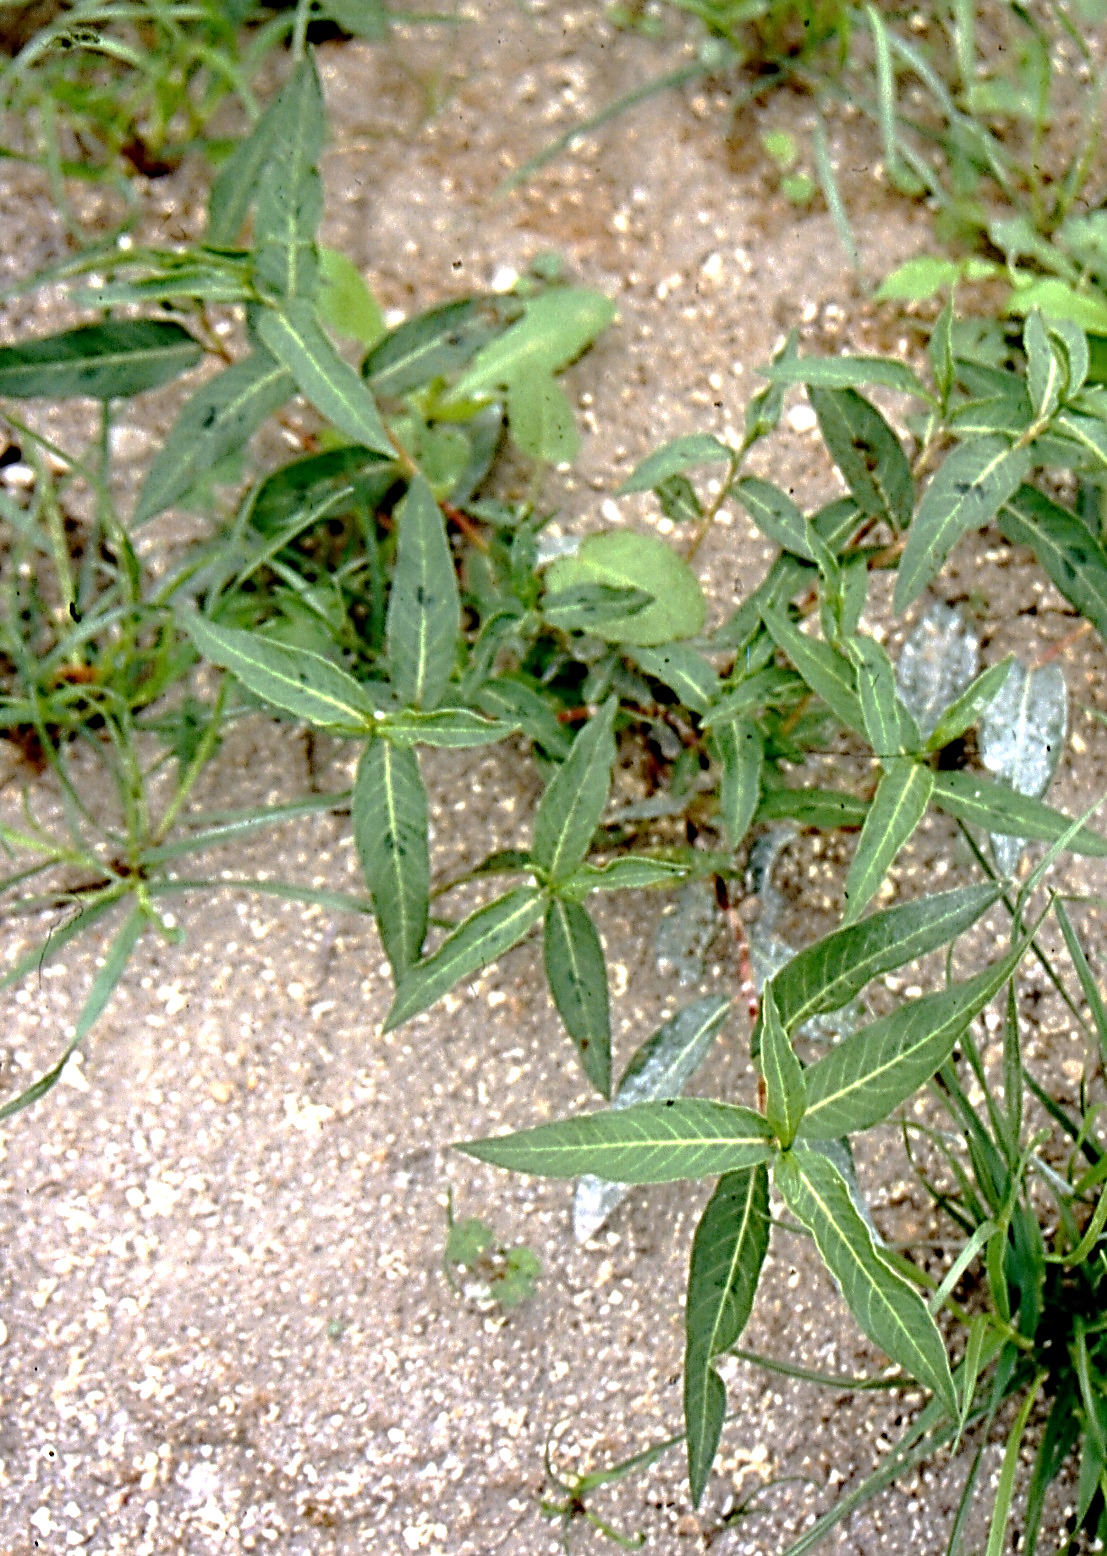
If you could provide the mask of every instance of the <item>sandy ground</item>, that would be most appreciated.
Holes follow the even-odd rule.
[[[1,1136],[0,1550],[12,1552],[220,1553],[254,1549],[309,1556],[426,1551],[430,1556],[557,1552],[561,1536],[537,1512],[547,1440],[562,1470],[591,1469],[680,1429],[681,1310],[690,1238],[707,1184],[636,1191],[590,1245],[572,1244],[569,1186],[501,1175],[449,1152],[450,1141],[581,1109],[591,1100],[544,990],[533,943],[398,1032],[380,1035],[391,989],[378,940],[363,921],[229,892],[180,905],[183,947],[146,941],[69,1082]],[[646,498],[609,505],[617,483],[647,450],[682,431],[733,431],[783,328],[802,323],[810,346],[912,349],[890,315],[866,301],[822,212],[796,213],[742,143],[769,123],[802,124],[803,102],[780,97],[726,146],[724,106],[695,92],[658,98],[503,201],[492,198],[502,176],[565,125],[659,67],[649,44],[611,32],[597,9],[487,1],[455,35],[400,34],[393,50],[327,46],[320,62],[334,119],[325,236],[363,266],[385,305],[410,310],[463,292],[556,247],[573,277],[617,297],[622,321],[570,375],[587,434],[579,465],[555,490],[565,525],[657,521]],[[596,1509],[661,1552],[775,1553],[879,1461],[915,1399],[826,1393],[732,1364],[727,1372],[733,1420],[701,1511],[691,1510],[679,1452],[597,1501]],[[440,871],[525,840],[537,783],[522,754],[510,748],[427,762]],[[823,1369],[862,1372],[878,1364],[804,1247],[778,1235],[746,1343]],[[1026,560],[989,535],[960,547],[941,592],[974,602],[988,657],[1041,652],[1071,632],[1071,615]],[[726,941],[717,941],[698,990],[659,973],[652,948],[660,901],[606,899],[599,914],[613,980],[617,1063],[684,999],[735,983]],[[940,1461],[846,1522],[827,1546],[840,1555],[942,1551],[972,1443],[955,1463]],[[441,1273],[447,1187],[460,1215],[483,1215],[506,1243],[527,1242],[545,1266],[536,1297],[505,1319],[449,1288]],[[85,945],[5,999],[1,1071],[6,1090],[24,1083],[60,1046],[103,946]],[[295,798],[309,783],[301,736],[260,717],[236,728],[196,803],[211,810]],[[870,282],[924,243],[922,213],[887,201],[874,174],[878,148],[857,126],[837,151]],[[236,848],[212,868],[358,889],[346,824],[326,816]],[[1076,810],[1102,792],[1107,744],[1085,704],[1103,705],[1104,647],[1088,635],[1064,651],[1074,737],[1053,797]],[[702,554],[716,620],[758,579],[768,552],[736,513],[719,525]],[[58,254],[62,239],[29,175],[7,171],[0,186],[0,221],[25,235],[7,254],[11,273]],[[786,874],[795,937],[824,927],[847,850],[805,841]],[[862,1161],[875,1212],[888,1236],[928,1233],[892,1134]],[[807,498],[836,490],[801,411],[772,444],[772,473]],[[970,878],[942,819],[927,821],[902,874],[904,890]],[[1045,996],[1035,1000],[1029,1053],[1070,1084],[1082,1050]],[[707,1095],[749,1095],[744,1026],[735,1017],[695,1086]],[[131,407],[120,451],[137,472],[175,403],[163,394]],[[149,191],[171,230],[193,231],[199,186],[190,169]],[[346,783],[347,753],[319,741],[315,778],[326,788]],[[4,317],[8,339],[48,316],[21,302]],[[1105,890],[1103,868],[1073,866],[1064,877],[1075,889]],[[4,948],[14,958],[46,924],[7,927]],[[574,1550],[611,1548],[578,1524]],[[1105,950],[1094,908],[1085,914],[1093,952]],[[748,1515],[724,1527],[724,1515],[759,1491]],[[54,804],[45,782],[32,795],[40,817]]]

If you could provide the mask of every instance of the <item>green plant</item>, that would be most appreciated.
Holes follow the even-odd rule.
[[[508,296],[459,298],[384,333],[375,301],[347,261],[317,246],[325,115],[310,55],[226,162],[212,190],[204,245],[83,255],[52,272],[105,315],[99,324],[0,349],[0,396],[93,398],[103,406],[98,444],[80,456],[52,448],[12,411],[6,417],[36,469],[30,497],[4,500],[8,547],[0,718],[29,760],[52,768],[62,822],[6,826],[8,914],[56,906],[73,914],[62,930],[8,974],[9,982],[109,912],[124,919],[80,1016],[73,1046],[86,1036],[145,928],[174,932],[158,904],[171,893],[227,885],[178,875],[178,860],[246,830],[313,809],[348,810],[369,901],[327,895],[331,904],[374,915],[396,980],[390,1027],[424,1010],[541,927],[549,991],[588,1076],[605,1099],[614,1089],[603,944],[585,905],[591,893],[710,881],[721,903],[745,876],[750,830],[780,822],[857,832],[840,925],[767,978],[752,1041],[762,1080],[756,1106],[680,1096],[726,1018],[730,1001],[697,1002],[663,1025],[634,1056],[607,1110],[466,1148],[507,1167],[628,1183],[721,1176],[692,1248],[685,1382],[690,1477],[701,1495],[723,1425],[724,1397],[714,1360],[740,1339],[767,1247],[770,1172],[797,1228],[806,1228],[868,1335],[935,1395],[877,1481],[985,1421],[1014,1389],[1025,1410],[1075,1376],[1096,1483],[1101,1479],[1097,1332],[1100,1180],[1057,1165],[1012,1102],[1022,1083],[1097,1170],[1094,1109],[1070,1118],[1023,1065],[1013,1027],[1002,1103],[977,1116],[960,1077],[977,1066],[971,1024],[1013,981],[1050,910],[1062,925],[1086,1001],[1095,986],[1062,905],[1031,900],[1062,850],[1107,857],[1107,838],[1043,800],[1059,749],[1056,698],[1040,667],[947,665],[923,688],[866,627],[871,576],[892,572],[897,615],[934,587],[956,542],[990,525],[1032,550],[1063,595],[1107,637],[1107,551],[1079,505],[1107,462],[1107,402],[1084,331],[1070,320],[1032,309],[1018,338],[975,339],[945,307],[932,334],[926,378],[890,357],[803,358],[792,339],[768,367],[737,446],[694,434],[657,449],[625,482],[686,526],[685,555],[650,534],[620,528],[555,547],[542,535],[541,470],[574,455],[576,423],[558,376],[613,320],[606,298],[532,273]],[[866,1220],[846,1140],[885,1121],[935,1077],[966,1141],[944,1155],[956,1189],[938,1191],[967,1231],[966,1247],[940,1281],[880,1243]],[[528,742],[545,785],[526,849],[495,853],[459,880],[433,882],[419,746],[466,748],[513,737]],[[227,724],[259,707],[355,744],[354,787],[266,811],[197,818],[187,803]],[[204,351],[220,365],[188,398],[127,514],[115,511],[108,478],[113,403],[191,371]],[[808,515],[783,490],[743,469],[750,450],[774,432],[793,385],[803,386],[848,494]],[[993,841],[983,882],[873,911],[896,860],[931,806]],[[736,501],[780,551],[765,580],[726,621],[714,625],[691,563],[723,505]],[[877,977],[943,950],[951,962],[945,986],[855,1027],[818,1058],[807,1048],[809,1024],[858,1000]],[[318,417],[310,451],[226,501],[254,432],[298,394]],[[224,515],[154,583],[137,555],[135,532],[174,506]],[[964,768],[964,742],[1016,683],[1028,709],[1017,745],[984,773]],[[954,1367],[935,1321],[978,1256],[986,1265],[989,1300]],[[1004,902],[1011,911],[1010,949],[985,969],[953,978],[955,943]],[[505,431],[533,467],[529,493],[512,501],[488,483]],[[514,883],[457,922],[430,915],[454,887],[504,877]],[[1072,1185],[1047,1242],[1026,1184],[1057,1172]],[[110,773],[119,816],[100,816],[71,753],[88,748]],[[634,761],[647,776],[647,799],[610,811],[617,772]],[[477,1264],[490,1250],[482,1224],[455,1225],[454,1263]],[[1009,885],[1025,839],[1049,848],[1015,898]],[[213,302],[238,311],[234,352],[208,326]],[[815,752],[839,779],[820,788],[790,781]],[[996,1500],[997,1543],[1009,1517],[1017,1445]],[[908,433],[898,432],[867,391],[901,396]],[[557,1517],[576,1517],[595,1481],[567,1486]],[[47,1091],[71,1052],[5,1109],[11,1113]],[[688,473],[713,465],[723,478],[705,503]],[[93,494],[94,519],[78,519],[78,480]],[[358,345],[357,368],[333,344],[332,330]],[[318,900],[291,883],[239,883]],[[1080,1330],[1055,1311],[1074,1294]],[[1055,472],[1078,477],[1069,506]],[[1046,1482],[1073,1445],[1060,1439]],[[1081,1517],[1100,1517],[1094,1490]]]
[[[470,1276],[480,1297],[507,1312],[533,1297],[541,1271],[541,1263],[531,1249],[523,1244],[507,1247],[499,1243],[491,1226],[478,1218],[454,1219],[452,1194],[447,1203],[447,1236],[443,1254],[443,1269],[446,1279],[453,1289],[460,1291],[453,1266],[461,1267]]]

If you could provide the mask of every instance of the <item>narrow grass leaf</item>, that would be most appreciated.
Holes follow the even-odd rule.
[[[897,1010],[846,1037],[806,1070],[807,1106],[800,1132],[804,1140],[833,1140],[884,1121],[939,1070],[970,1025],[1012,976],[1026,948],[1022,941],[1003,958],[969,980],[901,1005]]]
[[[544,956],[547,979],[556,1006],[568,1032],[576,1046],[588,1079],[605,1098],[610,1097],[611,1081],[610,1019],[606,967],[600,938],[586,910],[576,903],[556,898],[551,901],[545,917]]]
[[[1035,1378],[1022,1403],[1009,1432],[994,1498],[993,1513],[985,1556],[1001,1556],[1006,1544],[1022,1443],[1030,1415],[1047,1374],[1043,1371]]]
[[[327,133],[326,114],[320,80],[312,57],[303,60],[280,92],[274,105],[276,125],[270,148],[259,173],[254,223],[255,277],[260,286],[287,300],[312,297],[317,273],[315,235],[323,210],[323,191],[319,167]]]
[[[957,771],[940,771],[934,774],[934,804],[956,818],[998,834],[1051,843],[1064,835],[1073,824],[1073,819],[1037,799],[1018,793],[1005,784],[973,773]],[[1080,827],[1068,845],[1072,852],[1097,857],[1107,857],[1107,839],[1089,827]]]
[[[202,346],[180,324],[144,319],[118,319],[0,348],[0,395],[17,398],[48,397],[53,398],[86,397],[104,400],[130,397],[161,386],[197,365],[204,355]]]
[[[1107,1064],[1107,1007],[1096,979],[1064,903],[1061,898],[1054,900],[1053,910],[1061,927],[1067,949],[1092,1018],[1103,1061]]]
[[[656,489],[661,484],[676,475],[705,464],[727,462],[734,458],[734,451],[718,439],[708,434],[691,434],[673,440],[653,452],[637,465],[632,473],[618,488],[618,495],[622,495]]]
[[[699,1506],[717,1450],[725,1417],[726,1391],[712,1362],[736,1345],[749,1318],[770,1236],[768,1170],[764,1165],[727,1173],[721,1178],[699,1222],[692,1246],[685,1314],[684,1410],[692,1504]]]
[[[617,701],[612,697],[578,734],[569,755],[547,787],[535,814],[532,852],[535,863],[555,883],[566,879],[583,862],[607,802],[615,756],[614,723],[617,710]]]
[[[934,788],[934,775],[929,768],[908,758],[895,758],[887,764],[861,833],[845,884],[845,923],[854,922],[878,890],[889,868],[922,819]]]
[[[761,795],[761,779],[764,762],[764,740],[755,723],[749,719],[738,719],[715,728],[713,738],[722,766],[719,788],[719,805],[732,848],[737,848],[745,836],[757,810]]]
[[[910,528],[897,575],[894,598],[894,611],[902,613],[936,574],[957,541],[969,531],[984,528],[1015,493],[1030,470],[1032,459],[1029,449],[1011,445],[1004,438],[984,436],[961,444],[951,452],[929,482]]]
[[[998,524],[1007,541],[1030,548],[1056,587],[1093,625],[1102,638],[1107,642],[1107,550],[1077,516],[1030,486],[1022,486],[997,514]]]
[[[401,700],[414,708],[433,709],[441,701],[453,671],[461,618],[460,598],[454,564],[441,511],[426,481],[416,476],[397,513],[398,536],[396,560],[386,620],[386,643],[393,685]]]
[[[352,799],[352,826],[356,848],[375,911],[381,938],[397,984],[415,963],[421,951],[427,927],[430,877],[427,799],[415,751],[381,738],[371,742],[359,762]]]
[[[242,447],[269,416],[276,413],[296,392],[293,376],[265,350],[258,349],[201,386],[183,408],[167,438],[155,458],[139,495],[133,522],[140,525],[183,497],[228,455]]]
[[[767,1161],[772,1153],[768,1125],[760,1115],[745,1107],[700,1099],[677,1099],[613,1109],[540,1126],[510,1135],[460,1143],[458,1148],[482,1161],[513,1170],[544,1176],[573,1177],[587,1172],[603,1179],[634,1185],[712,1176]]]
[[[273,356],[292,376],[299,391],[337,430],[361,446],[389,457],[396,453],[381,420],[373,395],[360,375],[338,353],[318,325],[311,303],[302,299],[289,301],[281,310],[266,309],[256,324],[258,336]]]
[[[251,692],[276,707],[315,726],[345,733],[364,733],[374,727],[376,709],[368,693],[355,679],[330,660],[305,649],[295,648],[243,629],[223,627],[195,614],[181,621],[202,658],[231,671]]]
[[[780,1159],[775,1180],[788,1208],[812,1233],[820,1253],[863,1332],[895,1362],[933,1392],[951,1417],[957,1415],[957,1400],[944,1346],[934,1322],[918,1292],[888,1264],[873,1241],[872,1233],[854,1205],[845,1182],[827,1156],[798,1147]]]
[[[870,517],[885,517],[897,531],[909,526],[914,504],[914,484],[909,463],[898,438],[879,411],[853,389],[835,390],[809,386],[807,395],[817,416],[822,437],[861,512]]]
[[[857,695],[855,674],[852,667],[843,655],[829,645],[805,635],[783,610],[770,606],[764,606],[761,614],[765,625],[777,646],[791,662],[813,692],[822,699],[841,722],[848,728],[864,736],[867,732]]]
[[[754,1039],[753,1046],[758,1055],[766,1087],[766,1118],[783,1148],[787,1149],[795,1138],[803,1119],[807,1103],[807,1095],[803,1069],[793,1049],[777,1008],[770,983],[764,988],[759,1019],[760,1037]]]
[[[415,964],[402,979],[384,1026],[386,1033],[432,1005],[452,987],[494,961],[519,942],[543,916],[546,905],[546,895],[531,886],[516,889],[475,912],[458,926],[432,955]]]

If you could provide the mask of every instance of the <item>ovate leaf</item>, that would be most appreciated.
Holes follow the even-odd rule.
[[[114,320],[0,348],[0,396],[19,398],[44,397],[54,398],[86,397],[104,400],[130,397],[158,387],[195,366],[203,356],[203,349],[188,331],[176,323],[140,319]]]
[[[1004,438],[984,436],[961,444],[949,455],[929,482],[910,530],[898,571],[894,599],[894,610],[901,614],[937,573],[957,540],[968,531],[985,527],[1013,495],[1029,472],[1032,458],[1029,449],[1011,445]]]
[[[259,349],[204,384],[185,405],[147,474],[135,508],[134,524],[141,524],[175,503],[231,453],[243,446],[268,417],[280,409],[296,391],[293,376],[264,349]]]
[[[545,917],[544,952],[546,974],[556,1007],[578,1050],[588,1078],[606,1099],[611,1092],[610,1022],[606,967],[599,935],[585,909],[576,903],[555,898],[551,901]]]
[[[861,833],[845,886],[845,923],[855,920],[879,888],[890,865],[913,833],[924,815],[934,786],[934,775],[930,768],[908,758],[895,758],[887,764]]]
[[[578,734],[569,755],[547,787],[535,815],[532,852],[535,863],[554,882],[564,881],[583,862],[607,801],[615,756],[614,723],[618,702],[612,697]]]
[[[807,1103],[807,1097],[804,1073],[780,1017],[770,983],[764,988],[759,1019],[759,1037],[754,1037],[752,1045],[759,1059],[766,1086],[766,1118],[783,1148],[788,1149],[801,1125]]]
[[[650,606],[623,617],[613,617],[592,629],[609,641],[640,646],[655,646],[694,636],[703,626],[707,606],[698,581],[688,564],[657,537],[621,529],[588,537],[574,556],[561,558],[548,570],[548,589],[560,592],[585,583],[640,590],[653,597]]]
[[[397,513],[398,536],[396,560],[386,620],[386,642],[393,686],[401,700],[413,708],[433,709],[441,699],[452,675],[460,630],[460,600],[455,569],[441,511],[424,479],[415,477]]]
[[[430,879],[427,800],[415,750],[394,746],[386,738],[371,741],[359,764],[352,798],[352,820],[355,843],[374,906],[382,940],[397,983],[419,957],[427,926]]]
[[[543,1125],[511,1135],[461,1143],[458,1148],[477,1159],[510,1169],[543,1176],[570,1177],[584,1173],[626,1184],[652,1183],[714,1175],[766,1161],[773,1152],[766,1120],[748,1108],[696,1098],[642,1104]]]
[[[774,977],[773,992],[785,1028],[794,1030],[815,1015],[843,1007],[872,980],[955,940],[976,922],[999,898],[1001,888],[988,883],[935,894],[878,912],[857,925],[838,930],[802,950]]]
[[[895,1012],[842,1039],[832,1051],[805,1071],[807,1106],[799,1131],[803,1139],[833,1140],[884,1121],[936,1073],[970,1025],[1012,975],[1026,948],[1022,943],[1001,960],[969,980],[903,1004]]]
[[[230,670],[251,692],[276,707],[319,728],[349,734],[364,733],[374,727],[376,708],[365,688],[332,661],[308,650],[288,646],[249,631],[221,626],[195,614],[182,620],[199,653],[208,661]]]
[[[318,251],[319,282],[314,303],[320,320],[336,332],[370,348],[379,342],[386,332],[383,314],[361,272],[345,254],[333,248],[321,246]]]
[[[537,461],[558,464],[572,463],[579,451],[580,439],[573,410],[565,392],[549,372],[533,371],[512,380],[507,392],[507,416],[512,437],[522,452]]]
[[[300,393],[339,431],[359,445],[389,457],[395,454],[369,388],[355,370],[341,357],[318,326],[311,304],[302,299],[289,302],[280,312],[269,308],[261,313],[257,326],[259,339],[292,376]]]
[[[861,1329],[897,1364],[933,1391],[951,1417],[957,1414],[957,1400],[942,1339],[920,1295],[882,1256],[864,1219],[855,1207],[844,1179],[827,1156],[797,1147],[780,1159],[775,1181],[788,1208],[813,1234],[817,1247]]]
[[[454,930],[432,955],[415,964],[401,980],[383,1029],[387,1032],[429,1007],[457,983],[468,978],[516,945],[543,916],[546,902],[545,895],[532,887],[519,887],[473,914]]]
[[[684,1374],[684,1406],[691,1494],[695,1505],[700,1502],[718,1446],[725,1414],[726,1390],[712,1362],[737,1343],[749,1317],[769,1240],[768,1169],[763,1165],[729,1173],[722,1177],[700,1220],[693,1243],[685,1314],[686,1344]]]

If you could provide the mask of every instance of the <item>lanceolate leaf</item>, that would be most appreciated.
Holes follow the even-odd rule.
[[[865,823],[871,804],[847,792],[813,788],[796,788],[780,787],[766,791],[755,815],[758,821],[789,819],[799,821],[802,825],[828,830],[850,827],[859,828]]]
[[[881,759],[916,750],[920,743],[920,733],[915,720],[898,695],[893,667],[884,649],[872,638],[860,636],[852,640],[849,646],[854,663],[858,694],[868,738],[875,754]]]
[[[534,371],[557,372],[580,355],[615,318],[615,305],[600,293],[578,288],[557,288],[527,300],[524,317],[480,351],[471,366],[454,387],[451,398],[460,399],[497,390]]]
[[[934,784],[934,775],[929,767],[904,757],[888,762],[860,836],[845,886],[846,923],[856,919],[879,888],[888,869],[924,816]]]
[[[844,657],[829,645],[807,636],[782,610],[767,606],[762,609],[762,618],[777,647],[786,655],[807,684],[829,707],[845,726],[865,736],[865,725],[857,695],[853,668]]]
[[[354,839],[375,910],[383,943],[397,983],[418,959],[427,927],[430,876],[427,801],[415,752],[381,738],[371,741],[359,764],[351,805]]]
[[[261,172],[272,154],[285,108],[282,92],[271,102],[258,120],[249,136],[239,141],[214,180],[209,199],[206,242],[216,248],[231,248],[239,237],[247,213],[256,195]]]
[[[229,454],[243,446],[266,419],[280,409],[296,391],[292,375],[264,349],[258,349],[204,384],[183,408],[168,437],[155,458],[140,493],[133,522],[140,525],[177,501]]]
[[[693,434],[678,438],[658,449],[641,462],[619,488],[619,495],[655,489],[664,482],[689,469],[709,463],[727,462],[734,457],[732,449],[713,436],[704,434]]]
[[[872,980],[950,942],[971,927],[999,898],[1001,887],[988,883],[932,895],[879,912],[857,925],[838,930],[800,952],[773,978],[773,992],[782,1021],[788,1030],[795,1030],[812,1016],[844,1006]]]
[[[770,983],[764,989],[759,1020],[759,1039],[755,1037],[752,1045],[759,1059],[766,1086],[766,1118],[782,1146],[790,1146],[801,1124],[806,1106],[806,1089],[803,1070],[780,1018]]]
[[[763,1117],[744,1107],[695,1098],[641,1104],[543,1125],[511,1135],[461,1143],[458,1148],[475,1158],[513,1170],[552,1177],[571,1177],[586,1173],[625,1184],[653,1183],[715,1175],[766,1161],[772,1153],[768,1127]]]
[[[316,279],[315,234],[324,208],[319,164],[326,137],[326,117],[321,86],[313,59],[309,57],[299,65],[274,102],[275,125],[270,151],[260,172],[254,225],[255,275],[259,284],[286,299],[311,297]]]
[[[811,529],[803,513],[789,495],[769,482],[756,477],[747,477],[738,483],[735,493],[760,531],[783,549],[810,562],[816,562],[816,547],[821,548],[822,543],[817,533],[812,538]]]
[[[372,395],[362,378],[338,353],[317,324],[311,304],[303,299],[288,302],[280,311],[266,309],[258,319],[257,332],[264,345],[291,374],[299,391],[335,428],[361,446],[390,457],[395,451],[384,428]]]
[[[948,771],[934,774],[934,802],[943,810],[971,824],[981,826],[990,832],[1051,843],[1064,835],[1073,820],[1041,801],[1018,793],[1005,784],[968,772]],[[1097,857],[1107,857],[1107,838],[1085,825],[1067,845],[1072,852]]]
[[[644,856],[625,855],[599,865],[585,863],[567,879],[566,885],[585,892],[639,889],[662,885],[674,885],[682,880],[688,872],[688,867],[678,862]]]
[[[427,712],[408,710],[390,714],[378,724],[379,732],[393,742],[456,749],[477,747],[502,740],[518,727],[517,723],[485,717],[467,709],[446,707]]]
[[[130,397],[158,387],[195,366],[203,357],[203,349],[188,331],[173,322],[118,319],[0,348],[0,396],[53,398],[86,397],[103,400]]]
[[[220,626],[197,615],[182,621],[202,657],[229,670],[254,694],[288,713],[319,727],[346,733],[363,733],[374,727],[376,709],[367,692],[355,679],[328,659],[306,650],[282,644],[245,630]]]
[[[473,914],[459,925],[432,955],[415,964],[401,981],[384,1027],[387,1032],[429,1007],[458,982],[469,977],[516,945],[543,916],[546,903],[545,895],[533,887],[519,887]]]
[[[927,741],[927,750],[938,750],[961,735],[976,723],[998,694],[1006,681],[1014,661],[1014,655],[981,672],[958,698],[941,713]]]
[[[611,1091],[610,1021],[606,969],[601,942],[589,915],[581,905],[555,898],[551,901],[545,917],[544,952],[546,974],[557,1009],[580,1054],[581,1061],[590,1081],[606,1099]]]
[[[615,754],[614,723],[618,702],[612,697],[578,734],[569,756],[552,779],[539,804],[534,820],[532,853],[536,864],[555,882],[565,880],[584,859],[606,804]]]
[[[910,523],[914,502],[914,486],[909,462],[894,432],[877,409],[853,389],[827,389],[810,386],[807,393],[818,418],[822,436],[862,513],[872,517],[887,517],[895,529],[905,529]]]
[[[1103,639],[1107,642],[1107,551],[1079,518],[1032,487],[1024,485],[999,511],[996,522],[1009,542],[1030,547],[1056,587],[1092,623]]]
[[[362,364],[362,373],[377,394],[399,396],[455,372],[494,336],[502,320],[503,310],[512,304],[503,298],[477,298],[457,300],[425,312],[400,324],[374,347]]]
[[[393,685],[400,699],[413,707],[432,710],[443,697],[452,673],[460,624],[460,598],[443,516],[428,485],[421,477],[415,477],[399,510],[397,555],[386,621],[386,639]]]
[[[719,678],[713,667],[694,649],[684,643],[675,643],[661,648],[640,647],[629,651],[628,657],[648,674],[653,676],[676,693],[685,706],[700,714],[704,714],[719,691]]]
[[[985,436],[960,444],[946,459],[928,484],[910,529],[898,572],[894,597],[894,611],[902,613],[938,571],[955,543],[963,534],[988,524],[1017,490],[1031,467],[1030,450],[1012,445],[1002,438]]]
[[[920,1295],[882,1256],[865,1221],[854,1206],[844,1179],[826,1156],[798,1147],[782,1157],[776,1172],[776,1183],[789,1210],[811,1231],[820,1253],[862,1330],[894,1361],[934,1392],[951,1417],[957,1414],[957,1400],[942,1339]]]
[[[802,1139],[833,1140],[884,1121],[943,1065],[968,1027],[1012,975],[1026,948],[1022,943],[1001,960],[972,979],[904,1004],[899,1009],[842,1039],[834,1049],[806,1070],[807,1106],[799,1131]]]
[[[718,1446],[725,1414],[726,1390],[712,1362],[737,1343],[748,1320],[770,1237],[768,1170],[762,1165],[723,1175],[699,1222],[693,1243],[685,1315],[686,1343],[684,1375],[684,1405],[691,1493],[695,1506],[700,1502]]]
[[[732,848],[737,848],[747,832],[760,800],[762,771],[764,759],[764,743],[760,732],[751,719],[739,719],[715,728],[714,739],[723,766],[718,798]]]
[[[869,384],[879,384],[926,399],[931,398],[916,376],[906,364],[897,360],[862,355],[856,356],[843,355],[838,357],[779,358],[767,368],[759,371],[775,383],[797,383],[831,389],[855,388]]]

